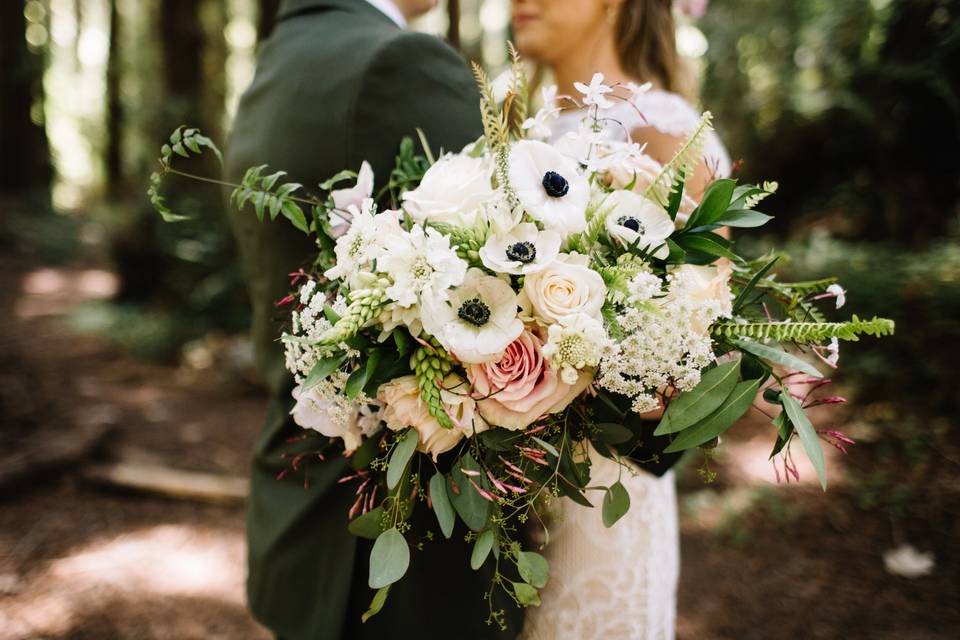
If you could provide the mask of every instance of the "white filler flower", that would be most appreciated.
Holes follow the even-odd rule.
[[[450,238],[431,228],[426,230],[421,225],[414,225],[409,233],[399,233],[384,239],[385,251],[378,261],[378,269],[390,277],[394,283],[385,291],[388,297],[402,307],[410,307],[418,303],[422,297],[435,297],[439,300],[446,300],[448,288],[462,284],[467,268],[467,263],[458,257],[450,245]]]
[[[607,109],[614,105],[605,95],[613,93],[613,88],[603,83],[604,75],[598,72],[593,75],[589,85],[584,84],[580,82],[575,82],[574,86],[583,96],[583,103],[586,105],[595,105],[601,109]]]
[[[516,275],[524,275],[543,270],[558,256],[562,240],[560,234],[552,230],[540,231],[533,223],[521,223],[508,233],[490,236],[485,244],[478,252],[483,265],[495,272]]]
[[[595,367],[599,364],[607,338],[602,322],[585,314],[579,314],[565,325],[556,324],[549,326],[547,343],[542,349],[543,355],[547,357],[554,369],[558,370],[564,383],[571,385],[575,384],[579,375],[579,370],[589,367]]]
[[[639,250],[652,252],[654,258],[663,259],[670,255],[666,240],[675,230],[674,222],[663,209],[651,201],[630,191],[617,190],[609,194],[604,201],[602,207],[606,212],[606,228],[609,236],[620,241],[629,246],[635,244]]]
[[[383,253],[383,240],[401,232],[397,212],[391,211],[375,214],[375,207],[372,200],[366,199],[360,209],[351,205],[349,209],[352,219],[349,230],[337,239],[335,247],[336,265],[323,274],[331,280],[355,276],[360,270]]]
[[[588,181],[579,171],[574,162],[550,145],[538,141],[524,140],[516,143],[511,150],[509,161],[509,179],[518,199],[528,214],[547,228],[556,230],[563,234],[579,233],[586,229],[586,211],[590,194]]]
[[[456,358],[465,363],[479,363],[495,361],[501,357],[504,351],[523,331],[523,324],[517,316],[517,296],[509,284],[499,278],[485,274],[480,268],[470,268],[462,285],[450,291],[448,303],[425,299],[422,307],[423,313],[421,319],[425,329],[434,335]]]

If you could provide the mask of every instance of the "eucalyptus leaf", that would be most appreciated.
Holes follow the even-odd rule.
[[[448,495],[457,513],[463,521],[471,530],[479,532],[487,526],[492,504],[479,494],[460,469],[462,467],[471,471],[480,471],[480,467],[468,452],[459,461],[454,463],[451,476],[456,485],[459,492],[454,491],[452,485],[448,487]],[[478,484],[482,485],[483,478],[477,478]]]
[[[724,363],[710,370],[702,376],[700,383],[693,389],[682,393],[670,402],[660,423],[653,434],[657,436],[681,431],[704,419],[722,405],[732,391],[738,379],[740,367],[740,358]]]
[[[821,487],[825,491],[827,487],[827,481],[824,455],[819,438],[813,426],[798,402],[788,391],[784,390],[781,394],[781,401],[789,419],[795,428],[806,453],[817,474]]]
[[[398,529],[394,527],[381,534],[376,540],[371,551],[370,557],[368,585],[373,589],[379,589],[387,586],[401,579],[405,574],[409,566],[410,554],[408,543]]]
[[[495,537],[492,529],[487,529],[479,535],[475,542],[471,556],[471,568],[477,570],[482,566],[493,547]]]
[[[603,499],[602,512],[602,520],[605,527],[610,528],[622,517],[626,514],[630,507],[630,498],[627,491],[620,481],[618,481],[609,487]]]
[[[385,528],[382,523],[383,508],[379,506],[352,520],[348,525],[348,531],[355,536],[375,540],[382,534]]]
[[[532,441],[533,440],[542,448],[548,453],[558,458],[560,457],[558,450],[551,444],[535,436],[531,436]]]
[[[620,444],[629,441],[634,435],[633,431],[621,424],[606,422],[595,424],[598,430],[597,439],[601,442],[608,444]]]
[[[823,378],[822,374],[811,364],[780,349],[772,347],[756,342],[740,338],[733,341],[734,345],[743,350],[771,362],[782,365],[790,369],[801,371],[817,378]]]
[[[518,553],[516,558],[518,571],[522,579],[527,583],[539,589],[545,587],[549,576],[549,565],[547,560],[541,555],[534,552],[524,551]]]
[[[455,512],[447,492],[446,486],[448,481],[439,471],[431,479],[429,484],[430,492],[431,504],[438,521],[441,531],[445,538],[450,539],[454,528],[455,520]]]
[[[361,619],[364,623],[372,617],[379,613],[382,609],[387,600],[390,588],[390,586],[388,585],[377,590],[367,611],[362,614]]]
[[[539,593],[536,588],[526,583],[514,582],[513,585],[515,595],[520,605],[527,606],[539,606],[541,603]]]
[[[404,432],[399,441],[395,446],[391,454],[388,465],[387,476],[387,483],[388,489],[393,490],[398,485],[405,474],[409,462],[415,452],[419,437],[415,429],[410,428]]]
[[[520,436],[517,432],[501,428],[493,428],[482,432],[478,436],[486,448],[496,451],[507,451],[511,449]]]
[[[755,399],[762,381],[758,379],[739,383],[735,387],[722,406],[705,419],[679,433],[678,437],[664,450],[666,454],[688,449],[706,443],[721,434],[745,414]]]

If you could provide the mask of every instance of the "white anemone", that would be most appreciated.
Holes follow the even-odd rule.
[[[501,357],[504,351],[523,331],[523,324],[517,316],[518,306],[517,295],[509,284],[499,278],[485,274],[480,268],[470,268],[462,285],[449,291],[449,300],[445,302],[424,298],[422,321],[424,328],[435,336],[456,358],[465,363],[479,363],[495,361]]]
[[[548,266],[558,255],[562,240],[558,232],[551,230],[540,231],[533,223],[522,223],[507,233],[490,236],[485,244],[479,251],[480,258],[485,266],[495,272],[516,275],[524,275],[542,270]]]
[[[538,141],[524,140],[516,143],[511,150],[509,161],[509,180],[521,204],[528,213],[547,228],[556,230],[564,234],[578,233],[586,230],[586,210],[589,200],[589,184],[574,162],[550,145]]]
[[[665,240],[675,231],[675,225],[665,210],[653,202],[630,191],[617,190],[609,194],[601,206],[606,212],[606,228],[609,236],[628,245],[636,245],[639,250],[652,252],[653,258],[664,259],[670,254]]]

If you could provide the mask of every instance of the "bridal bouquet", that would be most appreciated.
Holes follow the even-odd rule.
[[[629,494],[620,482],[601,487],[591,482],[590,449],[635,471],[629,456],[652,431],[642,429],[644,413],[654,417],[656,435],[671,435],[665,453],[716,446],[719,436],[760,400],[783,409],[773,417],[771,458],[778,458],[788,476],[796,474],[791,452],[798,442],[826,488],[822,441],[842,448],[848,441],[841,433],[817,431],[804,412],[810,406],[839,399],[816,400],[793,389],[825,382],[809,355],[828,367],[836,367],[839,341],[892,332],[894,323],[881,319],[826,322],[815,303],[825,299],[842,306],[844,292],[833,279],[796,283],[781,282],[772,272],[779,256],[745,261],[720,229],[760,227],[771,218],[755,208],[777,185],[740,185],[732,179],[714,179],[697,203],[685,190],[712,122],[708,112],[672,160],[661,167],[636,143],[619,141],[604,111],[625,92],[644,91],[644,87],[609,87],[599,75],[567,101],[586,112],[580,131],[548,143],[549,123],[560,112],[554,90],[544,91],[545,107],[528,115],[526,79],[517,62],[505,100],[498,102],[484,73],[478,69],[485,135],[461,151],[433,157],[424,139],[425,158],[406,140],[387,184],[376,194],[370,165],[338,174],[320,186],[324,196],[302,196],[302,187],[256,166],[234,190],[233,202],[272,219],[282,216],[318,241],[311,267],[294,274],[289,328],[283,335],[287,367],[295,380],[293,418],[302,428],[322,434],[324,456],[334,449],[351,458],[353,471],[341,481],[354,487],[356,500],[346,517],[353,534],[375,539],[369,562],[369,586],[377,591],[367,616],[376,613],[409,566],[411,541],[434,538],[410,524],[414,509],[431,509],[440,535],[450,539],[461,520],[472,543],[471,567],[495,563],[494,584],[521,606],[536,605],[549,574],[545,557],[524,547],[524,527],[546,527],[551,500],[564,496],[596,511],[610,527],[629,509]],[[165,218],[176,219],[156,189],[176,157],[217,148],[195,129],[178,129],[164,148],[150,193]]]

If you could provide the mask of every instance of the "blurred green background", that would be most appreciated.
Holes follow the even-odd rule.
[[[846,465],[849,504],[893,525],[889,541],[919,538],[937,552],[956,539],[960,456],[958,370],[960,348],[960,3],[955,0],[713,0],[704,19],[678,22],[677,46],[701,79],[700,103],[716,114],[717,127],[746,180],[778,180],[782,190],[763,207],[777,218],[761,235],[739,240],[751,255],[785,245],[792,257],[782,270],[796,279],[835,273],[849,293],[846,311],[891,317],[898,323],[895,337],[845,345],[837,381],[856,407],[847,418],[862,443]],[[21,268],[82,266],[110,274],[106,286],[68,311],[68,326],[143,361],[169,366],[204,358],[195,347],[215,335],[223,343],[242,344],[249,313],[217,189],[168,181],[166,194],[176,210],[195,217],[189,224],[167,226],[152,212],[144,194],[159,145],[177,124],[199,126],[216,141],[224,141],[238,97],[252,76],[257,42],[270,33],[277,0],[6,0],[0,4],[0,247],[4,262]],[[444,37],[495,74],[505,67],[510,0],[447,0],[413,26]],[[763,521],[795,523],[785,503],[762,496],[754,502]],[[682,483],[694,511],[703,497],[687,473]],[[958,578],[957,560],[943,558],[947,579]]]

